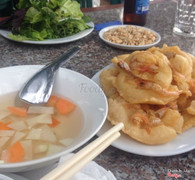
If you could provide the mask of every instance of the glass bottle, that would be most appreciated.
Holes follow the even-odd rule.
[[[149,8],[149,0],[125,0],[124,7],[123,20],[123,24],[130,24],[144,26],[146,22],[146,18]]]

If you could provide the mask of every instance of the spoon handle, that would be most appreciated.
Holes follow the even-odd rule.
[[[72,48],[67,51],[66,53],[59,57],[55,60],[46,65],[44,68],[45,69],[49,68],[50,70],[50,67],[53,72],[56,70],[66,62],[66,61],[71,59],[80,49],[80,48],[76,46]]]

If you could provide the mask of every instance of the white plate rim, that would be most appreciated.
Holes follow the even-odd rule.
[[[0,35],[9,40],[17,42],[29,44],[46,45],[59,44],[72,42],[80,39],[83,38],[91,33],[94,29],[94,23],[92,22],[88,22],[90,23],[85,23],[91,27],[92,28],[89,28],[77,33],[70,36],[64,37],[65,38],[49,39],[41,41],[35,41],[29,40],[19,41],[11,39],[8,35],[9,33],[10,35],[11,31],[5,30],[0,29]]]
[[[102,40],[109,45],[116,48],[128,50],[137,50],[146,49],[156,45],[161,41],[161,37],[160,34],[153,30],[149,28],[140,26],[132,25],[130,26],[142,28],[150,31],[156,34],[157,35],[157,39],[154,43],[146,45],[135,46],[131,45],[124,45],[111,42],[107,40],[103,37],[104,33],[109,30],[117,27],[125,27],[129,25],[111,25],[113,26],[106,27],[102,29],[99,33],[99,36],[101,40]]]
[[[121,133],[121,137],[114,142],[113,141],[112,146],[118,149],[131,153],[144,156],[158,157],[171,156],[181,154],[195,149],[195,143],[193,138],[195,137],[195,127],[194,127],[190,129],[177,136],[175,139],[170,142],[165,144],[152,146],[150,145],[143,144],[132,139],[128,136],[123,133]],[[108,69],[115,66],[112,64],[110,64],[105,67],[96,73],[92,78],[98,85],[100,85],[99,78],[99,76],[103,70]],[[104,124],[97,134],[99,136],[103,134],[105,132],[113,126],[111,124],[107,119]]]

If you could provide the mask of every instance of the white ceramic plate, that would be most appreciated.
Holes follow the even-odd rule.
[[[6,30],[0,30],[0,35],[1,35],[5,38],[10,40],[23,43],[32,44],[44,45],[55,44],[59,44],[72,42],[80,39],[86,36],[91,33],[94,29],[94,24],[95,23],[91,22],[86,24],[92,28],[90,28],[80,32],[73,35],[62,38],[55,39],[51,39],[40,41],[30,41],[32,40],[18,41],[14,40],[9,37],[8,34],[12,33],[11,32]]]
[[[0,174],[0,180],[30,180],[26,178],[19,175],[8,173],[3,173],[5,174]]]
[[[107,100],[103,92],[96,83],[87,77],[81,74],[74,71],[63,68],[60,68],[56,75],[54,87],[52,93],[58,95],[64,96],[71,99],[74,102],[80,107],[83,113],[84,119],[83,127],[78,137],[76,137],[71,145],[67,147],[63,151],[56,154],[35,160],[18,163],[8,163],[6,164],[0,163],[0,172],[19,172],[26,171],[39,168],[53,163],[57,161],[62,156],[75,150],[82,145],[92,138],[100,129],[104,123],[107,115],[108,106],[107,105]],[[10,93],[18,91],[29,78],[43,67],[42,65],[24,65],[20,66],[11,66],[13,67],[0,68],[0,80],[1,84],[0,89],[0,95],[4,95]]]
[[[195,135],[195,127],[194,127],[179,135],[172,141],[166,144],[160,145],[155,145],[153,146],[140,143],[132,139],[128,136],[123,133],[122,133],[121,137],[112,144],[115,147],[124,151],[140,155],[157,157],[164,156],[168,156],[180,154],[195,149],[195,143],[194,139]],[[109,121],[106,121],[103,126],[98,133],[99,136],[112,127],[112,126]],[[101,70],[91,78],[98,84],[100,84],[99,80],[99,76],[101,72],[105,69],[107,69],[113,66],[113,64],[110,64]]]
[[[118,27],[125,27],[128,25],[112,25],[114,26],[110,26],[103,29],[99,32],[99,36],[104,42],[113,47],[121,49],[130,50],[137,50],[146,49],[156,45],[160,42],[161,38],[160,34],[148,28],[139,26],[138,27],[148,30],[149,30],[154,33],[155,33],[157,37],[156,41],[152,44],[144,45],[137,46],[129,45],[124,45],[111,42],[107,40],[103,37],[105,32],[111,29]],[[133,26],[135,25],[130,25]]]

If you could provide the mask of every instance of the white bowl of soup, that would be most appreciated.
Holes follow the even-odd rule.
[[[90,79],[83,75],[73,71],[61,67],[57,73],[51,97],[47,104],[38,106],[17,107],[15,102],[17,93],[26,81],[35,73],[40,70],[43,66],[39,65],[24,65],[22,66],[15,66],[3,68],[0,69],[0,143],[0,172],[21,172],[39,168],[57,162],[61,156],[65,155],[77,149],[93,137],[97,133],[104,123],[107,115],[107,110],[108,110],[106,97],[100,87]],[[64,112],[63,107],[66,107]]]

